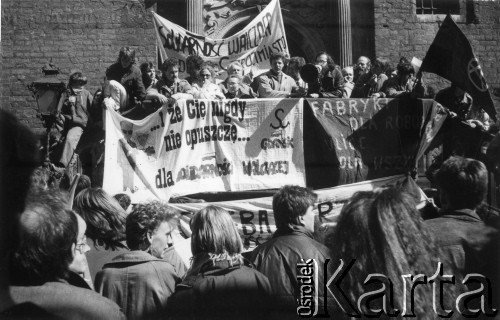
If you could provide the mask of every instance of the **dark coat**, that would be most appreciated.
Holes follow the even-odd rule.
[[[300,297],[299,288],[299,284],[297,278],[297,263],[301,260],[315,259],[318,267],[318,274],[319,286],[318,290],[320,310],[323,310],[324,302],[322,298],[324,293],[323,278],[324,280],[324,262],[330,257],[329,250],[326,246],[313,239],[311,232],[302,227],[296,226],[295,230],[287,231],[276,231],[272,239],[258,246],[253,252],[250,259],[256,266],[258,270],[268,277],[272,288],[272,293],[284,315],[296,315],[297,304],[296,299]]]
[[[326,97],[335,98],[342,98],[343,94],[344,79],[340,70],[335,67],[334,69],[328,72],[325,76],[321,78],[321,88],[319,94],[320,98],[328,98]]]
[[[134,107],[135,100],[140,101],[144,100],[146,96],[146,90],[142,81],[142,74],[140,69],[134,63],[127,68],[123,68],[119,62],[113,64],[106,70],[106,74],[107,80],[114,80],[122,84],[126,91],[128,95],[129,101],[129,108]]]
[[[193,263],[182,283],[178,284],[174,295],[170,298],[167,309],[172,319],[266,319],[270,303],[269,297],[271,289],[267,277],[256,270],[238,263],[231,263],[227,260],[211,260],[207,254],[201,254],[194,257]]]
[[[481,274],[487,277],[491,283],[491,287],[495,301],[493,303],[496,308],[500,307],[499,302],[500,285],[499,276],[500,271],[499,256],[499,234],[497,229],[485,225],[474,210],[466,209],[460,209],[462,210],[446,211],[437,218],[425,221],[435,239],[436,244],[440,247],[442,256],[440,260],[452,262],[459,274],[453,274],[457,277],[457,282],[461,282],[464,276],[468,274],[475,273]],[[478,283],[468,283],[469,291],[477,288]],[[453,270],[444,265],[444,270]]]

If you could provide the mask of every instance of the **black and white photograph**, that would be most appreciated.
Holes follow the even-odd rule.
[[[0,319],[268,319],[500,319],[500,47],[500,0],[0,0]]]

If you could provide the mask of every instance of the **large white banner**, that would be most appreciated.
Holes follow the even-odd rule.
[[[241,31],[230,37],[223,39],[213,39],[193,33],[165,19],[153,12],[157,40],[162,58],[173,57],[180,60],[180,72],[185,73],[185,60],[188,55],[197,54],[204,58],[204,60],[213,62],[220,66],[221,70],[226,70],[228,64],[236,60],[241,62],[247,74],[250,70],[255,76],[270,68],[270,53],[275,52],[283,52],[288,54],[288,47],[286,39],[280,5],[278,0],[273,0],[266,6],[264,10]]]
[[[305,169],[303,149],[303,99],[270,99],[236,100],[182,100],[172,107],[165,106],[143,120],[134,121],[123,117],[110,108],[106,109],[106,136],[105,167],[103,187],[111,195],[129,190],[136,202],[155,198],[167,200],[173,195],[183,195],[201,192],[234,191],[278,188],[286,184],[305,185]]]

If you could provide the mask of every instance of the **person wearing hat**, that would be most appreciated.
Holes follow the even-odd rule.
[[[60,158],[56,165],[62,167],[66,167],[72,159],[74,153],[84,129],[86,128],[89,117],[89,112],[88,110],[93,101],[93,97],[89,91],[84,88],[84,86],[87,82],[87,78],[80,72],[76,72],[70,75],[68,89],[64,92],[62,94],[57,107],[58,118],[63,127],[64,143]]]

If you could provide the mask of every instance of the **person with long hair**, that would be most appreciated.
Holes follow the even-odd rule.
[[[191,221],[192,238],[191,236],[192,264],[183,281],[176,287],[176,291],[169,301],[168,313],[174,319],[261,319],[266,317],[268,313],[270,286],[267,277],[251,267],[245,266],[242,255],[242,242],[234,221],[226,210],[215,206],[208,206],[195,214]]]
[[[418,211],[413,197],[397,188],[391,187],[373,191],[356,193],[341,211],[336,229],[330,244],[334,266],[338,265],[341,259],[346,264],[353,264],[339,286],[349,301],[354,302],[351,306],[341,302],[343,312],[338,309],[338,316],[343,314],[352,317],[356,314],[367,316],[383,313],[387,317],[413,313],[419,319],[435,319],[437,315],[433,308],[433,285],[428,283],[417,285],[412,293],[412,283],[408,278],[405,286],[403,275],[425,275],[428,279],[437,273],[439,261],[445,268],[449,266],[446,261],[440,260],[439,250]],[[446,286],[442,293],[445,309],[454,309],[456,300],[463,288],[459,284]],[[380,295],[370,301],[361,299],[364,294],[383,288],[382,282],[367,282],[368,276],[373,274],[383,275],[387,280],[385,301]],[[413,297],[413,305],[410,304],[410,297]]]
[[[87,254],[87,258],[92,279],[95,279],[95,275],[100,271],[103,265],[114,257],[128,250],[123,241],[125,238],[125,218],[126,214],[117,201],[101,188],[88,188],[81,191],[75,198],[73,208],[85,221],[87,225],[87,234],[88,243],[91,249]]]

